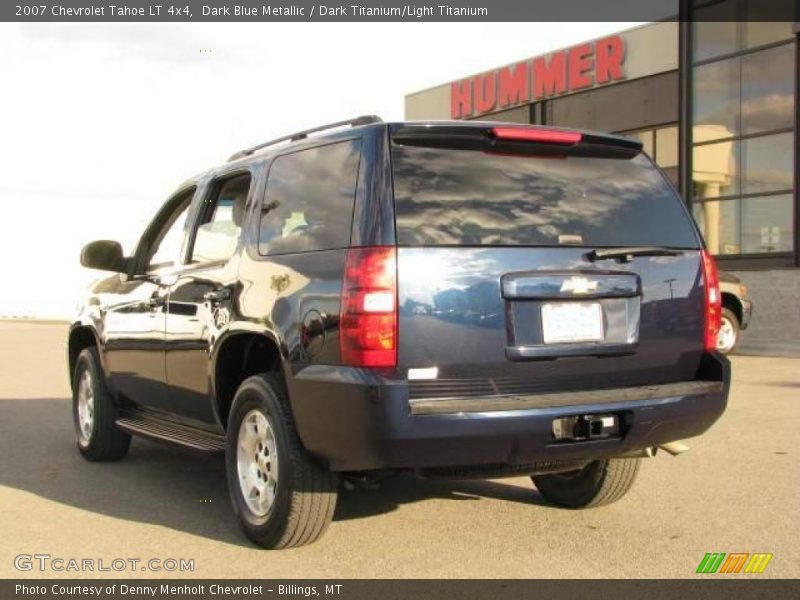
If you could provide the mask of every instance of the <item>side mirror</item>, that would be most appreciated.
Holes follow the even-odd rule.
[[[81,265],[88,268],[122,273],[127,271],[128,265],[128,260],[123,256],[122,247],[117,241],[99,240],[90,243],[83,247],[80,258]]]

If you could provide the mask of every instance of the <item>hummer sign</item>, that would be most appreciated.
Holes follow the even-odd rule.
[[[544,56],[523,61],[451,83],[451,118],[458,119],[472,117],[522,104],[625,79],[624,63],[625,55],[625,41],[620,35],[614,35],[589,43],[582,44]]]

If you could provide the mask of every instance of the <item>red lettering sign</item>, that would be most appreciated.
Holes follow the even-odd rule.
[[[557,94],[565,93],[566,89],[566,73],[565,69],[566,57],[566,52],[559,52],[550,56],[549,64],[546,57],[537,58],[533,60],[533,98],[539,99]]]
[[[593,48],[592,44],[585,44],[575,47],[569,50],[569,88],[571,92],[593,86],[593,76],[591,72],[594,65],[592,60]]]
[[[484,113],[492,111],[496,105],[496,74],[495,72],[476,76],[473,80],[473,87],[475,98],[475,109],[477,113]]]
[[[451,83],[451,117],[457,119],[482,114],[528,102],[532,99],[539,100],[620,80],[625,79],[623,65],[625,58],[624,40],[619,36],[611,36],[592,43],[582,44],[566,50],[535,58],[456,82]]]
[[[527,62],[522,62],[513,66],[500,69],[498,80],[498,103],[500,107],[503,107],[529,101],[530,95],[529,66]]]
[[[455,82],[451,84],[451,114],[453,119],[459,119],[469,116],[472,112],[472,84],[471,80],[464,80],[460,82]]]
[[[597,41],[595,45],[595,68],[596,72],[594,81],[598,84],[604,84],[610,81],[624,79],[624,73],[622,68],[622,64],[624,59],[624,44],[622,39],[618,36],[613,36]]]

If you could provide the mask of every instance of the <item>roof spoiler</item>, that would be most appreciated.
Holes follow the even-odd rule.
[[[393,140],[405,144],[479,150],[493,152],[528,154],[552,153],[559,154],[630,157],[642,151],[642,143],[637,140],[616,135],[550,127],[492,123],[464,123],[436,124],[415,123],[392,126]]]
[[[249,156],[262,149],[283,142],[288,141],[293,142],[306,138],[311,134],[331,129],[348,126],[354,127],[377,123],[381,123],[383,119],[374,115],[364,115],[355,118],[336,122],[304,130],[274,139],[243,150],[237,152],[229,157],[228,162],[230,162]]]

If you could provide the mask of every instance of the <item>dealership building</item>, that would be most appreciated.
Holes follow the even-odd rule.
[[[667,21],[654,23],[512,63],[406,95],[405,102],[406,119],[476,119],[588,129],[617,133],[637,138],[685,198],[720,268],[735,274],[745,282],[756,306],[750,329],[743,333],[741,350],[757,353],[800,353],[800,259],[797,149],[798,23],[752,22],[706,22],[684,23]]]

